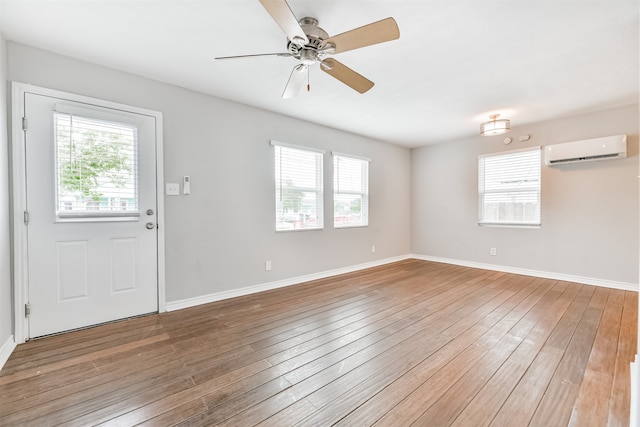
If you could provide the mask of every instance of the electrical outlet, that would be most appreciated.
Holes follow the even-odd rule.
[[[271,271],[272,269],[272,264],[271,260],[266,260],[265,263],[265,271]]]
[[[376,249],[375,245],[372,245],[371,248],[371,253],[374,254],[376,253]]]
[[[490,248],[490,254],[491,256],[495,256],[497,255],[497,251],[496,248]]]

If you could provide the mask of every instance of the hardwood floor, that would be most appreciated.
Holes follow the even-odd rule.
[[[108,425],[369,426],[625,426],[629,423],[630,364],[636,352],[638,294],[631,292],[408,259],[385,266],[173,312],[122,321],[20,344],[0,373],[0,425]]]

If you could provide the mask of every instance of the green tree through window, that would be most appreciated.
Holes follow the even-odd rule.
[[[114,198],[130,199],[135,196],[135,182],[136,166],[135,157],[136,131],[135,127],[64,114],[56,113],[56,128],[58,191],[58,205],[61,210],[64,202],[68,207],[69,199],[73,199],[72,210],[82,210],[88,201],[97,202],[105,201],[105,205],[109,206],[108,200]]]

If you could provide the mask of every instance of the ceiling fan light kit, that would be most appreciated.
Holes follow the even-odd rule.
[[[480,136],[492,136],[497,135],[504,134],[510,131],[510,121],[507,119],[499,119],[500,114],[493,114],[489,116],[491,120],[487,122],[481,124],[480,129]]]
[[[336,79],[360,93],[365,93],[373,87],[374,83],[335,59],[326,56],[398,39],[400,35],[396,21],[391,17],[330,37],[327,32],[318,26],[318,20],[310,17],[305,17],[299,20],[295,16],[285,0],[259,0],[262,5],[277,23],[286,35],[288,40],[285,53],[275,53],[219,57],[215,59],[229,59],[264,56],[275,56],[292,57],[301,62],[292,71],[282,96],[284,98],[291,98],[297,96],[304,83],[304,76],[308,74],[310,65],[320,64],[320,69]]]

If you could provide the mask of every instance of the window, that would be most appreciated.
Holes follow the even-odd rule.
[[[54,111],[56,168],[56,215],[59,220],[90,218],[138,217],[137,168],[137,127],[124,123],[118,123]],[[127,205],[113,204],[112,200],[126,201]]]
[[[536,147],[532,149],[516,150],[504,153],[479,156],[478,174],[479,212],[479,224],[488,225],[540,226],[540,213],[541,147]]]
[[[349,227],[368,226],[368,208],[369,200],[368,196],[369,190],[369,159],[360,158],[337,153],[333,153],[334,212],[334,227],[338,228]]]
[[[275,185],[276,207],[276,230],[323,229],[323,151],[294,146],[272,141],[275,151]]]

